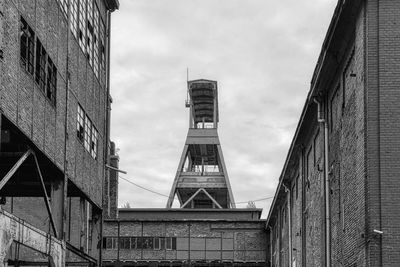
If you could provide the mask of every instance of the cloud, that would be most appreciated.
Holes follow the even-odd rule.
[[[279,1],[251,0],[171,0],[133,1],[122,1],[120,9],[112,15],[111,91],[113,96],[111,136],[120,149],[120,168],[129,172],[125,177],[138,184],[164,194],[169,194],[186,137],[188,125],[188,110],[183,106],[186,95],[186,68],[190,67],[190,79],[203,78],[217,80],[219,85],[220,139],[235,199],[238,202],[273,196],[306,96],[313,71],[336,1],[332,0],[283,0]],[[134,207],[165,207],[167,198],[150,193],[121,180],[118,199],[121,204],[128,202]],[[262,207],[266,216],[271,200],[256,203],[257,207]]]

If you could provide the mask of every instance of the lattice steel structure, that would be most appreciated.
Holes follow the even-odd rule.
[[[188,81],[188,99],[185,106],[190,109],[189,130],[185,144],[174,181],[167,204],[167,208],[171,208],[176,195],[179,200],[181,208],[204,209],[215,208],[224,209],[235,208],[234,198],[232,192],[227,171],[225,164],[217,131],[219,118],[218,111],[218,87],[216,81],[202,79],[196,80]]]

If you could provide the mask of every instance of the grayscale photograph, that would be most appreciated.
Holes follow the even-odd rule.
[[[0,267],[42,266],[125,267],[400,267],[400,0],[37,0],[0,0]]]

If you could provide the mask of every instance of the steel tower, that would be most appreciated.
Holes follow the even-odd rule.
[[[181,208],[201,209],[214,208],[224,209],[235,208],[234,200],[225,164],[217,131],[219,118],[218,113],[218,90],[216,81],[202,79],[196,80],[188,81],[188,99],[185,106],[190,109],[189,116],[189,129],[185,144],[167,204],[167,208],[171,208],[175,195],[178,197]]]

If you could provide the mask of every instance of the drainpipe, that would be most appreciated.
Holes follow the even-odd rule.
[[[268,226],[270,233],[270,261],[272,267],[273,265],[273,230],[271,226],[269,224]]]
[[[283,182],[282,184],[285,190],[285,193],[287,193],[288,217],[288,237],[289,241],[288,245],[289,252],[288,250],[289,266],[292,266],[292,232],[291,213],[291,191],[289,187],[287,187]]]
[[[330,199],[329,195],[330,195],[329,168],[329,162],[328,139],[328,123],[322,111],[322,103],[316,98],[314,98],[314,102],[318,105],[318,122],[324,124],[324,165],[325,187],[324,197],[325,199],[325,237],[326,267],[331,267],[331,258],[330,251],[331,253],[330,242]]]

